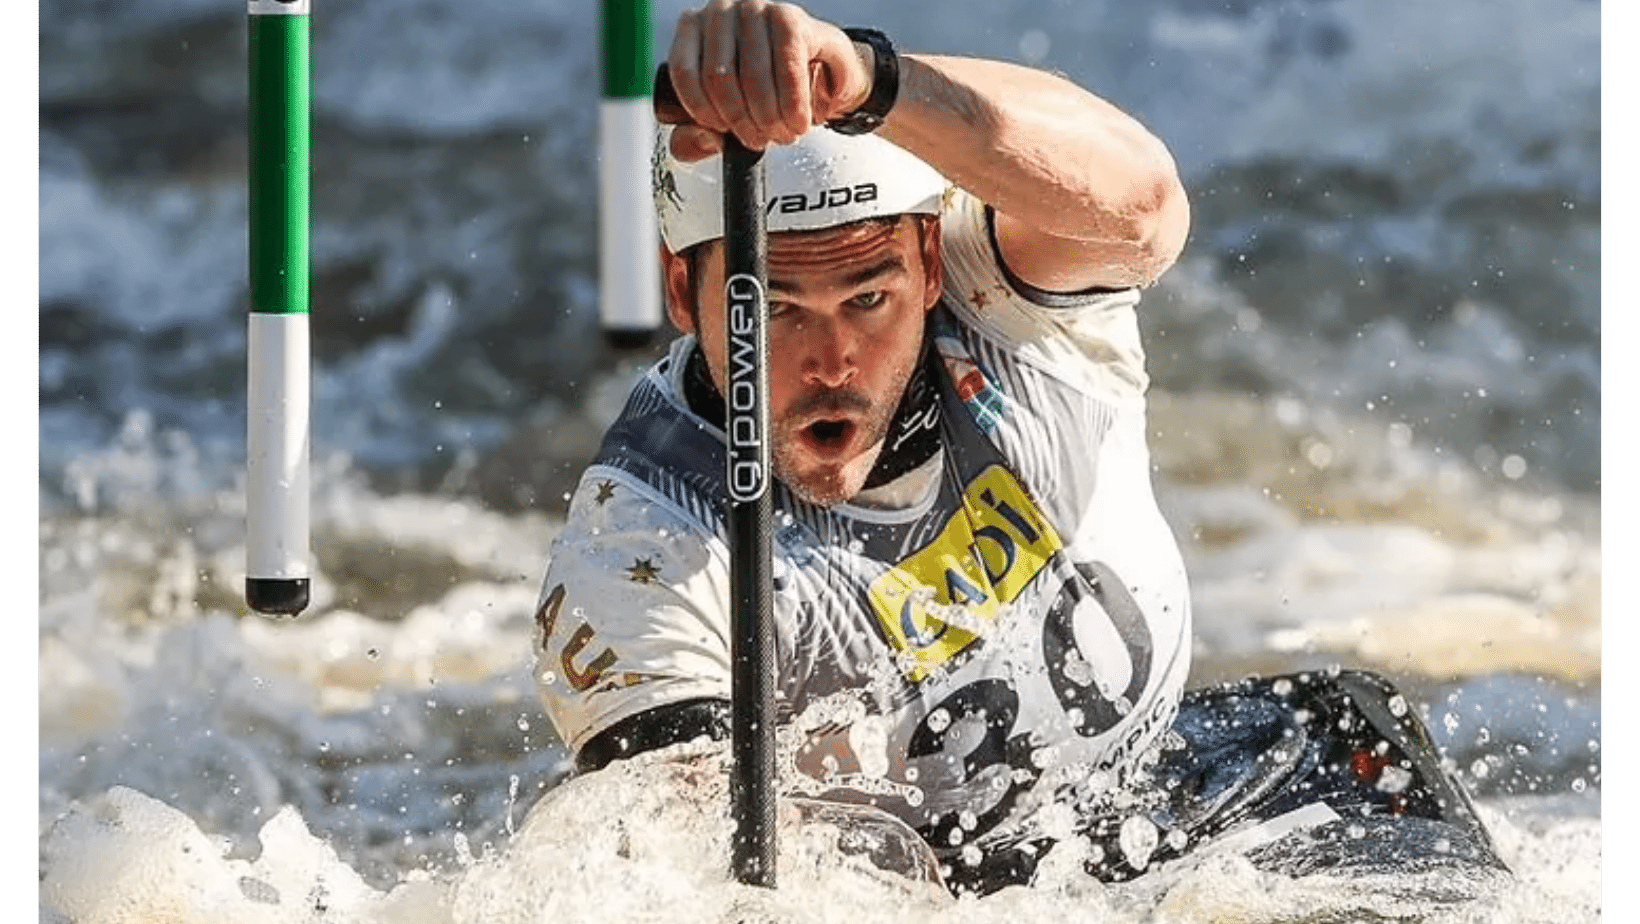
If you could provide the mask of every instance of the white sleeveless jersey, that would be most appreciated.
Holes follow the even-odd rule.
[[[908,509],[817,508],[776,489],[773,576],[783,789],[879,806],[903,818],[943,851],[1015,840],[1032,829],[1031,813],[1051,796],[1076,798],[1120,778],[1171,723],[1189,667],[1190,613],[1186,578],[1177,545],[1154,500],[1150,477],[1136,290],[1074,297],[1024,291],[1001,267],[983,204],[959,191],[949,196],[943,219],[944,297],[931,316],[942,441],[937,488]],[[723,517],[724,435],[688,409],[680,383],[694,340],[684,336],[641,380],[572,497],[567,525],[554,543],[538,614],[538,684],[549,715],[572,750],[619,720],[668,703],[730,696],[729,560]]]

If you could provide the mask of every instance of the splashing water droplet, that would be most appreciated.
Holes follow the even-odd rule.
[[[1126,819],[1119,828],[1118,843],[1125,858],[1134,869],[1141,871],[1146,868],[1159,842],[1159,832],[1155,825],[1148,819],[1141,816],[1133,816]]]
[[[1395,794],[1403,792],[1410,784],[1413,777],[1411,772],[1403,768],[1395,766],[1385,766],[1375,786],[1380,791]]]
[[[509,785],[504,824],[504,828],[509,837],[516,835],[513,815],[517,800],[520,782],[520,777],[516,774],[510,774],[509,779]]]

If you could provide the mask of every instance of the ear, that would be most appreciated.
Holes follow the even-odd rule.
[[[925,278],[924,305],[925,311],[931,309],[940,299],[943,287],[943,268],[941,244],[941,224],[940,217],[917,218]]]
[[[670,251],[665,244],[660,243],[660,254],[663,282],[667,303],[667,313],[670,320],[677,329],[686,334],[697,334],[689,304],[691,288],[688,276],[688,261]]]

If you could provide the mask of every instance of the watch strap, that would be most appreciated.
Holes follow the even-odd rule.
[[[852,41],[866,44],[872,48],[874,63],[871,89],[865,101],[854,111],[826,123],[829,128],[841,134],[858,135],[873,132],[881,125],[897,99],[899,88],[899,57],[888,37],[882,32],[874,29],[850,27],[842,30]]]

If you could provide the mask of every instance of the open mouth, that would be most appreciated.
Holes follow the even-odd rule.
[[[815,447],[824,450],[835,450],[845,445],[853,429],[853,424],[846,420],[819,420],[804,428],[804,433]]]

